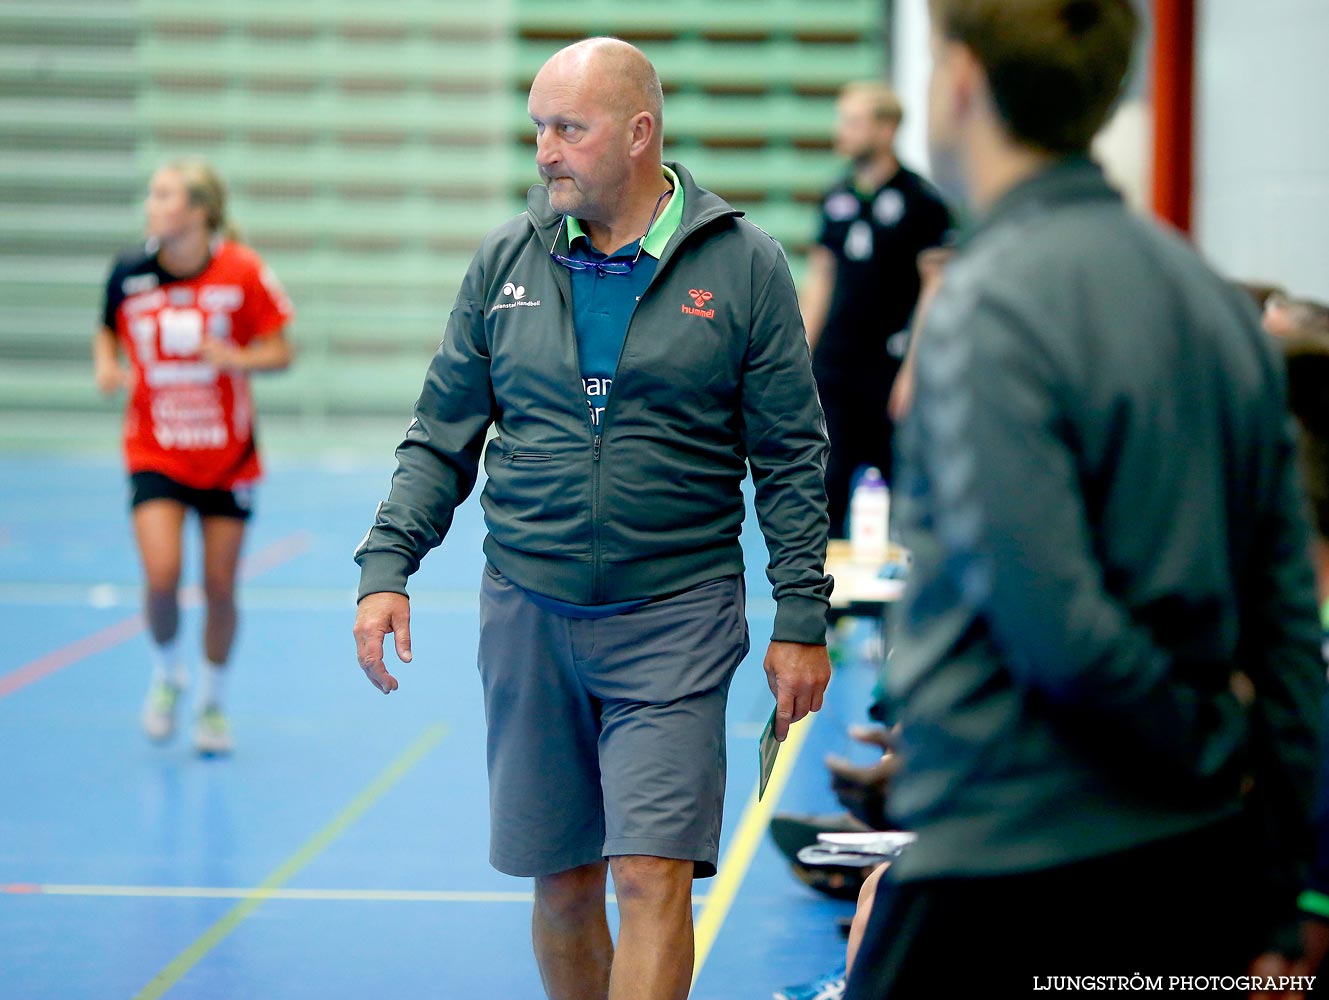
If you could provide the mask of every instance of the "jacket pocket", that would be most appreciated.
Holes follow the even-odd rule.
[[[546,452],[516,451],[508,452],[503,455],[503,461],[513,463],[530,463],[547,462],[553,459],[552,453]]]

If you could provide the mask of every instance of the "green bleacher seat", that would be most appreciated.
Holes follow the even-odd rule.
[[[435,0],[396,0],[382,4],[367,4],[359,0],[320,0],[316,3],[263,0],[233,0],[205,5],[184,5],[175,0],[138,0],[139,13],[144,20],[160,27],[204,26],[253,31],[327,31],[376,33],[447,32],[480,36],[501,34],[506,26],[490,7],[439,2]]]
[[[248,190],[306,187],[325,192],[348,188],[429,190],[469,192],[506,189],[515,158],[510,150],[473,149],[465,146],[429,147],[417,142],[393,150],[388,156],[382,147],[359,148],[321,140],[302,148],[265,150],[262,156],[255,156],[252,146],[234,138],[205,148],[207,157],[225,178],[231,191],[240,198]],[[156,143],[149,143],[139,157],[141,175],[146,178],[152,169],[171,154]],[[0,184],[6,173],[0,166]]]
[[[682,40],[642,45],[654,64],[666,89],[706,87],[723,88],[795,89],[802,88],[833,89],[851,78],[881,75],[883,59],[882,48],[874,41],[840,44],[803,43],[783,40],[759,43]],[[552,52],[550,43],[542,40],[524,40],[518,45],[517,70],[520,81],[531,81]]]
[[[422,36],[391,44],[380,40],[347,42],[323,35],[301,40],[279,39],[254,41],[236,33],[222,38],[171,39],[144,46],[139,56],[143,70],[151,77],[202,78],[248,82],[254,88],[272,89],[293,83],[330,81],[344,87],[359,81],[372,81],[377,90],[402,85],[450,86],[473,92],[505,82],[505,68],[487,49],[467,39],[443,42]]]
[[[508,103],[497,96],[483,98],[472,95],[409,93],[381,95],[344,95],[320,90],[309,94],[251,94],[233,89],[209,95],[174,91],[146,93],[139,103],[137,122],[152,131],[172,130],[203,133],[223,131],[247,135],[271,132],[287,135],[318,134],[342,134],[457,135],[484,136],[498,132]],[[0,124],[5,120],[0,106]]]
[[[525,189],[537,179],[525,95],[531,77],[563,40],[604,32],[638,40],[659,68],[666,88],[666,154],[686,162],[702,184],[724,194],[787,247],[796,276],[816,221],[812,202],[843,167],[829,148],[836,90],[846,81],[883,71],[882,6],[878,0],[677,0],[667,5],[601,0],[516,0],[494,7],[411,0],[375,5],[356,0],[232,0],[206,5],[167,0],[5,0],[0,6],[0,283],[0,411],[59,409],[112,420],[123,402],[102,399],[92,382],[88,343],[113,253],[141,240],[143,193],[154,168],[182,153],[207,156],[229,184],[233,219],[287,287],[298,313],[291,330],[299,361],[290,373],[254,380],[262,412],[321,417],[360,414],[406,419],[465,272],[483,233],[523,209]]]
[[[102,45],[131,43],[136,32],[136,23],[126,13],[124,6],[97,0],[5,0],[1,22],[4,28],[3,36],[7,43],[18,44],[30,42],[48,44],[54,41],[98,42]]]
[[[667,4],[585,2],[573,6],[559,0],[521,0],[516,9],[517,30],[528,34],[565,35],[617,34],[625,37],[745,32],[751,34],[840,33],[872,36],[880,24],[880,4],[874,0],[821,0],[813,4],[802,0],[730,0],[722,5],[706,0],[675,0]]]

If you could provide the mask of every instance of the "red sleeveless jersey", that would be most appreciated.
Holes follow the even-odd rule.
[[[129,472],[156,471],[192,488],[231,489],[255,482],[262,471],[255,443],[253,403],[248,377],[242,372],[220,370],[202,359],[201,348],[208,337],[241,346],[278,332],[294,314],[282,287],[252,249],[225,240],[214,243],[212,258],[200,274],[180,279],[162,270],[153,251],[118,259],[109,279],[103,321],[120,338],[132,365],[131,389],[125,416],[124,445]]]

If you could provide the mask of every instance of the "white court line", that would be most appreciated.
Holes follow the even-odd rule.
[[[0,896],[52,896],[195,899],[236,899],[259,898],[264,900],[421,902],[440,903],[532,903],[534,898],[533,892],[353,889],[317,889],[241,887],[159,886],[14,883],[0,886]],[[702,905],[708,900],[704,894],[693,898],[694,905]],[[606,901],[616,905],[616,896],[607,893]]]
[[[139,608],[142,601],[141,585],[98,583],[0,582],[0,603],[14,606],[118,608],[132,610]],[[254,610],[277,609],[354,609],[356,602],[356,587],[242,586],[236,589],[240,607]],[[412,595],[413,606],[429,609],[472,609],[478,606],[478,590],[422,590]],[[202,590],[194,584],[181,588],[182,606],[194,608],[202,606]]]
[[[141,585],[102,583],[57,583],[41,582],[0,582],[0,605],[36,607],[88,607],[103,609],[138,610],[142,601]],[[354,609],[356,602],[355,586],[332,587],[242,585],[237,590],[238,603],[243,610],[339,610]],[[478,606],[478,588],[462,590],[416,590],[411,595],[413,608],[429,611],[475,610]],[[747,606],[749,614],[756,617],[771,617],[776,606],[773,600],[749,599]],[[191,609],[202,605],[201,589],[194,585],[182,587],[182,605]]]

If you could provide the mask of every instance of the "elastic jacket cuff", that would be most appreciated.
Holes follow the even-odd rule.
[[[357,597],[357,603],[370,593],[389,592],[407,595],[406,584],[410,569],[409,562],[406,557],[388,552],[365,554],[360,560],[361,574]]]
[[[826,618],[828,607],[827,601],[798,595],[788,595],[778,599],[772,640],[817,645],[826,645]]]

